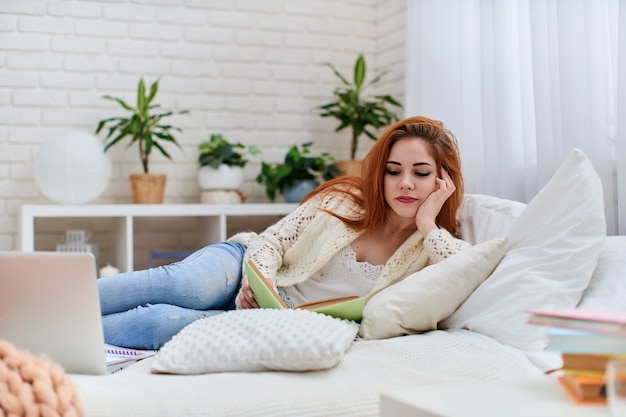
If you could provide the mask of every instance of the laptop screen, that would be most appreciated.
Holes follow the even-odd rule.
[[[34,252],[0,251],[0,338],[13,343],[16,347],[47,358],[63,367],[67,373],[98,374],[106,373],[104,342],[96,278],[96,266],[94,256],[88,253],[54,252]]]

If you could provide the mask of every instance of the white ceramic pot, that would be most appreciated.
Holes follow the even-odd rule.
[[[242,167],[234,166],[229,166],[222,163],[217,170],[209,166],[201,166],[198,172],[198,180],[201,190],[235,190],[239,189],[243,183],[244,175]]]

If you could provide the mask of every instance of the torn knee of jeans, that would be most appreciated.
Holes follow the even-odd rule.
[[[181,318],[181,316],[179,315],[171,315],[167,317],[168,319],[173,320],[177,320]]]
[[[226,273],[227,283],[227,285],[231,285],[233,282],[233,277],[230,273]]]

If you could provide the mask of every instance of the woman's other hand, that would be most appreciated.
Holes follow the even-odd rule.
[[[255,299],[251,288],[248,282],[247,277],[243,281],[241,290],[240,291],[239,300],[243,309],[259,308],[259,306]]]

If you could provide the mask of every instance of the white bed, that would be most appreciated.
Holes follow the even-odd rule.
[[[422,335],[414,335],[384,340],[355,342],[337,366],[326,371],[314,371],[302,373],[286,372],[223,373],[179,376],[150,374],[150,358],[111,376],[73,376],[88,416],[213,416],[218,417],[277,416],[347,416],[362,417],[378,415],[378,396],[381,391],[409,386],[472,379],[491,379],[529,374],[534,375],[541,372],[519,353],[496,344],[484,337],[483,346],[474,343],[477,333],[468,337],[462,332],[433,331]]]
[[[490,380],[527,375],[539,375],[560,365],[559,355],[549,350],[541,328],[525,324],[525,309],[534,308],[569,307],[598,307],[626,310],[626,236],[606,237],[599,181],[582,153],[574,153],[540,194],[527,205],[482,195],[468,195],[460,213],[463,237],[475,245],[502,236],[507,238],[506,252],[495,269],[491,271],[455,305],[453,314],[446,313],[437,319],[437,329],[409,328],[414,324],[408,314],[400,316],[411,334],[375,340],[356,339],[339,355],[337,364],[327,369],[302,372],[272,370],[252,372],[206,372],[195,375],[153,374],[150,369],[159,356],[144,360],[117,373],[105,376],[71,375],[87,415],[93,417],[168,416],[256,416],[379,416],[379,393],[398,388],[470,380]],[[199,354],[188,356],[187,361],[201,361],[214,347],[200,346]],[[386,325],[384,321],[367,323],[373,328]],[[382,315],[394,321],[393,315]]]

